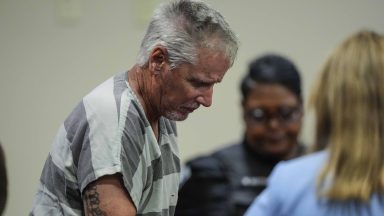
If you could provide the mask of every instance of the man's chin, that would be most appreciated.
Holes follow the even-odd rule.
[[[178,113],[169,113],[165,115],[166,118],[174,121],[183,121],[187,119],[189,114],[189,113],[184,114]]]

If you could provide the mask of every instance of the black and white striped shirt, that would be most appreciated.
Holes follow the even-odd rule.
[[[83,215],[83,211],[81,194],[88,184],[103,176],[118,173],[122,174],[125,186],[131,197],[136,207],[138,215],[173,215],[177,201],[180,167],[178,148],[176,142],[177,135],[175,122],[164,118],[159,119],[160,132],[159,141],[157,141],[146,117],[143,109],[135,95],[127,83],[127,72],[116,75],[97,87],[80,102],[60,127],[44,167],[32,209],[30,215]]]

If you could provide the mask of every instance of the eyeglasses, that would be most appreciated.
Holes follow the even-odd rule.
[[[264,125],[271,121],[272,119],[276,119],[282,124],[286,125],[290,123],[298,121],[300,119],[302,110],[300,107],[295,107],[281,106],[283,107],[278,107],[275,112],[271,112],[265,109],[261,108],[256,108],[247,112],[247,116],[249,120],[253,123],[257,125]]]

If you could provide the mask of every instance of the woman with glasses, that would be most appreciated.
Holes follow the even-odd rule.
[[[308,215],[315,216],[375,216],[384,215],[384,36],[370,31],[362,31],[348,37],[343,43],[338,46],[328,59],[322,71],[312,94],[311,103],[314,109],[317,123],[315,141],[318,152],[280,164],[276,167],[268,181],[268,187],[256,200],[247,212],[245,216],[281,216],[285,215],[296,216]]]
[[[184,173],[189,173],[189,178],[183,182],[179,194],[179,199],[176,210],[175,216],[185,216],[189,215],[204,216],[218,215],[223,216],[232,216],[243,215],[256,196],[266,187],[266,180],[274,166],[280,161],[295,157],[303,153],[303,146],[299,144],[298,139],[303,116],[300,75],[295,65],[288,59],[282,56],[270,53],[255,60],[249,65],[249,70],[241,82],[240,88],[242,95],[241,103],[245,128],[243,140],[238,143],[230,145],[207,156],[202,156],[188,162]]]

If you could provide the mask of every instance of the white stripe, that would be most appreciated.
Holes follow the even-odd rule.
[[[151,212],[157,212],[162,209],[169,209],[170,206],[176,206],[178,197],[178,187],[174,185],[179,185],[179,173],[173,173],[168,175],[167,175],[153,183],[151,193],[153,194],[148,194],[150,199],[147,205],[144,212],[142,212],[143,214]],[[158,192],[161,191],[161,193]],[[156,195],[158,196],[153,196]]]
[[[83,210],[79,210],[77,209],[71,208],[63,203],[61,202],[59,203],[62,209],[65,213],[63,214],[68,215],[72,215],[74,216],[83,215]]]
[[[146,159],[145,164],[149,166],[151,165],[152,161],[161,157],[161,151],[159,146],[152,129],[151,127],[146,127],[145,130],[145,142],[143,148],[143,153],[142,151],[145,161]]]
[[[51,153],[52,160],[55,165],[60,168],[60,169],[64,174],[66,178],[67,179],[75,183],[77,183],[77,179],[75,175],[75,168],[71,150],[70,147],[70,143],[67,139],[67,133],[65,129],[64,125],[61,125],[55,139],[52,148],[50,155]]]
[[[90,130],[89,135],[92,157],[92,164],[95,171],[96,178],[100,177],[97,171],[106,167],[120,167],[120,141],[118,136],[118,118],[116,104],[113,91],[113,85],[114,83],[113,78],[110,78],[95,89],[83,99],[85,109]],[[99,154],[93,154],[97,152]]]
[[[174,154],[179,158],[180,158],[179,153],[179,149],[177,143],[177,136],[176,138],[175,134],[161,134],[164,135],[163,138],[162,142],[165,143],[169,143],[170,145],[171,150],[173,153]]]
[[[139,209],[142,207],[140,201],[144,200],[143,199],[143,192],[145,184],[145,182],[143,182],[143,180],[148,179],[146,173],[147,175],[147,171],[146,170],[142,170],[143,167],[147,167],[142,165],[143,161],[144,160],[140,160],[138,167],[132,178],[132,188],[130,192],[129,190],[129,193],[138,211],[139,214],[142,209]]]

